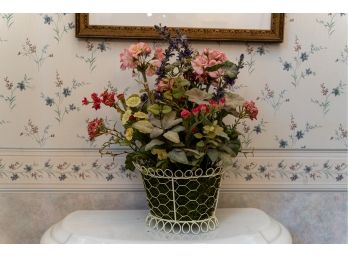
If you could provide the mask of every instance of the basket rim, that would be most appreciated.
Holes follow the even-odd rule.
[[[199,168],[195,170],[188,169],[184,171],[179,169],[177,170],[165,169],[165,170],[158,168],[146,167],[135,162],[133,162],[133,164],[138,171],[142,174],[148,176],[156,178],[181,179],[205,178],[207,178],[222,175],[224,172],[224,168],[220,165],[206,169]]]

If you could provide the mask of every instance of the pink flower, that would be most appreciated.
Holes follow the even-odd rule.
[[[182,118],[186,119],[187,118],[191,116],[191,112],[189,110],[185,109],[183,109],[180,114]]]
[[[124,49],[120,54],[120,60],[121,64],[120,67],[122,70],[131,69],[135,68],[136,67],[136,63],[132,55],[128,49]]]
[[[141,54],[145,54],[147,55],[151,53],[151,49],[146,43],[140,42],[136,44],[132,44],[128,49],[133,58],[137,59]]]
[[[165,79],[160,80],[158,84],[157,83],[157,87],[156,90],[160,92],[162,92],[166,91],[171,90],[174,84],[174,79],[170,78],[170,79],[163,78]]]
[[[91,141],[95,139],[95,137],[99,136],[101,133],[104,127],[104,124],[103,119],[100,119],[96,118],[88,123],[88,132],[89,138]]]
[[[102,101],[98,96],[96,93],[92,93],[91,96],[91,97],[93,101],[93,105],[92,107],[96,110],[100,109],[100,105]]]
[[[257,119],[258,110],[256,106],[255,105],[255,101],[254,103],[251,99],[251,101],[245,101],[243,105],[244,108],[246,113],[248,114],[251,120],[256,119]]]
[[[192,66],[195,72],[199,75],[203,74],[204,73],[204,69],[207,67],[208,63],[208,58],[204,55],[199,55],[191,61]]]
[[[155,74],[157,70],[160,66],[161,65],[161,61],[157,59],[155,59],[150,61],[149,60],[149,64],[147,69],[146,70],[146,74],[147,76],[151,76],[155,75]]]
[[[163,60],[165,56],[163,52],[162,48],[158,47],[155,49],[154,58],[156,59],[160,61],[161,61]]]
[[[101,95],[102,99],[102,103],[106,105],[111,107],[114,106],[114,105],[116,101],[115,97],[115,93],[114,92],[110,92],[110,94],[106,89]]]
[[[200,75],[204,74],[206,69],[215,65],[223,63],[227,61],[228,60],[226,56],[223,52],[215,50],[210,50],[207,48],[205,48],[202,53],[196,56],[191,62],[193,68],[195,72],[199,75]],[[219,70],[211,72],[207,72],[211,78],[217,78],[223,75],[223,73],[222,69],[219,69]]]

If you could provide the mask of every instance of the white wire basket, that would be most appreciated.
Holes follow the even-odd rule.
[[[198,234],[215,230],[218,225],[218,220],[215,215],[218,199],[221,180],[223,172],[222,167],[204,169],[188,170],[184,171],[178,170],[173,171],[168,169],[164,170],[149,168],[135,164],[136,169],[142,174],[143,181],[147,197],[147,201],[150,211],[146,218],[145,223],[154,230],[177,234]]]

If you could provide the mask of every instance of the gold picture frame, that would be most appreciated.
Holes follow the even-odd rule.
[[[271,24],[270,29],[234,29],[198,28],[180,27],[180,29],[190,40],[209,41],[232,41],[255,42],[262,42],[279,43],[283,41],[284,25],[284,13],[271,13]],[[103,38],[126,39],[159,39],[158,35],[153,27],[147,26],[126,26],[104,25],[89,25],[89,14],[85,13],[76,13],[76,37],[81,38]],[[176,28],[171,28],[169,29],[173,30]]]

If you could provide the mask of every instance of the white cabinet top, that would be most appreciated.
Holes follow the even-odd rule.
[[[147,214],[148,210],[83,210],[74,212],[65,217],[62,221],[54,225],[46,231],[41,240],[41,243],[140,243],[291,243],[291,236],[286,228],[259,209],[249,208],[228,208],[224,209],[217,209],[216,215],[220,224],[218,228],[214,231],[197,235],[189,234],[178,235],[155,231],[145,225],[145,218]]]

